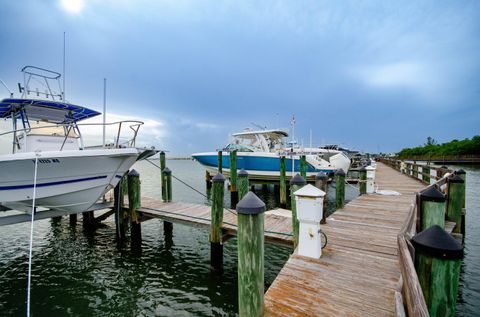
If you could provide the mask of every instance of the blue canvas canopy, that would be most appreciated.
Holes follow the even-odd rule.
[[[24,109],[31,120],[43,120],[54,123],[63,123],[76,122],[102,114],[94,110],[71,104],[58,101],[39,100],[31,99],[16,99],[11,98],[7,99],[3,99],[0,103],[0,118],[6,118],[11,117],[13,113],[16,113]]]

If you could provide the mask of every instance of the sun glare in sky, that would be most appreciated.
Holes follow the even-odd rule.
[[[71,13],[77,14],[81,12],[83,9],[85,4],[84,0],[60,0],[61,5],[63,8],[65,10]]]

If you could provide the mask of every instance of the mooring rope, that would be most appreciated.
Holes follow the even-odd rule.
[[[33,193],[32,201],[31,222],[30,233],[29,254],[28,271],[27,294],[27,317],[31,316],[30,315],[30,309],[31,287],[31,272],[32,260],[33,238],[33,233],[34,223],[36,196],[37,171],[38,163],[38,155],[36,155],[35,160],[35,170],[34,174]]]
[[[212,203],[211,198],[210,198],[206,195],[195,188],[188,184],[184,181],[173,175],[173,173],[172,172],[171,176],[178,181],[199,194],[206,198],[210,204]],[[228,208],[223,208],[226,210],[236,215],[237,214],[236,211],[232,210]],[[146,161],[161,170],[160,166],[159,166],[152,162],[148,160]]]

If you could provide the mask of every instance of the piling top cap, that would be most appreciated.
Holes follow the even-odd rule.
[[[464,181],[459,175],[455,174],[448,176],[448,182],[451,183],[464,183]]]
[[[237,176],[240,177],[248,177],[248,173],[245,169],[241,169],[238,173]]]
[[[459,175],[464,174],[466,174],[465,170],[461,169],[460,169],[456,171],[455,170],[455,174]]]
[[[415,235],[412,240],[412,244],[415,248],[415,250],[425,255],[441,259],[461,259],[463,256],[463,246],[454,238],[438,225],[435,225]]]
[[[139,176],[139,173],[134,169],[132,169],[128,174],[128,176]]]
[[[306,183],[305,179],[299,174],[297,173],[290,181],[290,185],[305,185]]]
[[[369,165],[364,168],[368,171],[370,171],[377,169],[376,168],[370,165]]]
[[[239,214],[252,215],[260,214],[265,212],[266,206],[264,202],[253,193],[254,192],[249,191],[243,198],[240,202],[237,203],[236,209]]]
[[[420,192],[420,196],[422,200],[422,201],[441,202],[445,202],[446,200],[445,195],[444,195],[434,186],[429,186],[424,190]]]
[[[218,173],[213,177],[212,182],[223,182],[221,183],[225,182],[225,177],[220,173]]]
[[[318,172],[315,178],[317,180],[328,180],[328,178],[327,174],[323,172],[319,172],[319,174]]]
[[[171,170],[167,167],[165,167],[162,172],[166,174],[166,175],[170,175],[171,174]]]
[[[344,170],[340,168],[341,169],[337,169],[337,172],[336,170],[335,175],[342,176],[340,177],[345,177],[346,175]]]
[[[296,191],[293,194],[298,197],[305,197],[316,198],[323,197],[327,194],[325,192],[310,184],[307,184],[307,185]]]

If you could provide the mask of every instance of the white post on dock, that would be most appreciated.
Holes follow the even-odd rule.
[[[294,192],[297,210],[297,216],[299,223],[299,234],[298,255],[319,259],[321,256],[321,250],[322,244],[320,230],[320,224],[323,214],[323,201],[326,193],[310,184],[309,184]]]
[[[374,187],[375,181],[375,177],[376,169],[372,166],[370,165],[365,168],[367,172],[367,188],[366,190],[367,194],[373,194],[375,191],[375,185]]]

